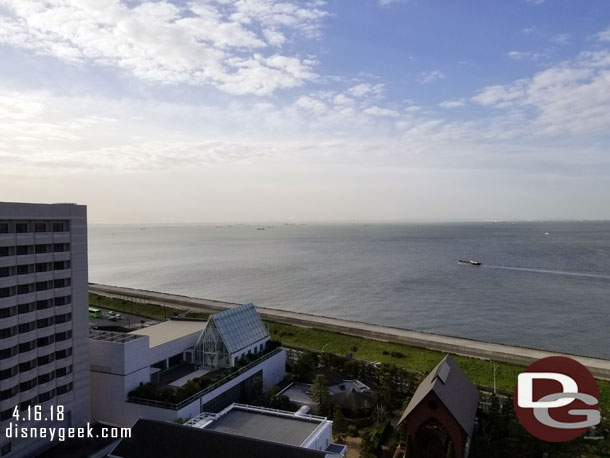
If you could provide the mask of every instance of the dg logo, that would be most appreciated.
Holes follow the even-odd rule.
[[[575,360],[566,357],[554,356],[536,361],[518,376],[518,381],[514,395],[514,405],[517,416],[523,426],[534,436],[547,442],[565,442],[576,438],[585,433],[589,427],[599,424],[600,420],[599,403],[599,390],[594,378],[587,368]]]

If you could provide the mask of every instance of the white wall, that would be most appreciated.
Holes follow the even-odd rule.
[[[92,379],[91,384],[93,392],[96,393],[94,405],[94,417],[96,421],[103,421],[124,426],[131,427],[140,418],[168,421],[173,421],[181,418],[186,419],[191,418],[199,414],[202,405],[212,400],[262,369],[264,390],[280,382],[285,374],[285,351],[283,350],[268,359],[199,399],[177,411],[127,402],[126,395],[121,396],[121,386],[125,386],[125,381],[119,381],[122,377],[118,377],[107,374],[92,372]]]

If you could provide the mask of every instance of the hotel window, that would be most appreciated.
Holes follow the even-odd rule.
[[[54,280],[53,288],[61,288],[65,287],[70,286],[70,279],[68,278],[64,279],[62,279]]]
[[[58,261],[53,264],[53,270],[65,270],[70,268],[70,261]]]
[[[37,363],[38,361],[38,366],[41,366],[49,363],[54,361],[55,360],[55,356],[52,352],[51,354],[39,357],[38,356]]]
[[[46,232],[47,230],[46,223],[35,223],[34,226],[34,232]]]
[[[37,320],[37,325],[38,329],[48,327],[54,324],[54,317],[47,317],[49,318],[41,319]]]
[[[12,408],[10,409],[5,410],[1,412],[0,413],[0,421],[4,421],[12,417],[12,414],[14,409]],[[2,451],[1,453],[4,454],[9,452]],[[10,446],[10,443],[6,445],[8,445]],[[8,451],[10,451],[10,447],[9,449]]]
[[[49,300],[40,300],[36,302],[36,309],[39,310],[43,310],[49,308],[53,306],[53,300],[51,299],[47,299]]]
[[[19,388],[21,392],[23,392],[33,388],[37,386],[37,377],[34,377],[33,379],[20,383]]]
[[[62,306],[67,304],[71,302],[71,296],[69,295],[67,296],[63,296],[55,298],[55,306]]]
[[[0,223],[0,233],[8,233],[9,231],[9,227],[8,223]]]
[[[18,373],[18,366],[14,366],[14,367],[6,369],[0,371],[0,380],[5,380],[14,376]]]
[[[67,243],[58,243],[53,245],[53,251],[56,252],[62,252],[69,251],[69,246],[71,246]]]
[[[53,389],[48,392],[40,394],[38,397],[38,402],[40,403],[45,402],[49,400],[55,396],[55,389]]]
[[[49,373],[41,375],[38,378],[38,382],[39,384],[46,383],[54,379],[55,377],[55,373],[54,371]]]
[[[52,344],[55,340],[55,336],[53,335],[48,335],[50,336],[39,338],[37,339],[36,343],[39,348],[42,347]]]
[[[71,382],[67,384],[62,386],[58,386],[57,389],[57,395],[61,395],[66,393],[72,390],[73,386],[73,383]]]
[[[26,245],[21,245],[16,247],[16,254],[19,255],[26,255],[30,253],[30,247]]]
[[[17,334],[17,326],[11,326],[13,327],[9,327],[1,329],[0,330],[0,339],[8,338],[13,336]]]
[[[26,264],[22,265],[18,265],[17,268],[17,275],[24,275],[30,273],[30,266]]]
[[[0,269],[0,277],[6,277],[10,276],[10,271],[9,267],[3,267],[1,268]]]
[[[72,348],[66,348],[68,349],[57,351],[55,354],[57,360],[63,359],[68,357],[72,355]]]
[[[37,361],[36,359],[32,359],[32,360],[25,362],[19,364],[19,372],[25,372],[33,369],[37,367]]]
[[[65,232],[67,224],[63,222],[55,222],[57,223],[53,223],[53,232]]]
[[[60,368],[56,369],[56,377],[61,377],[69,374],[72,373],[73,369],[72,370],[72,365],[70,365],[63,368]]]
[[[52,283],[49,281],[46,281],[42,282],[37,282],[36,285],[36,291],[42,291],[50,289]]]
[[[18,313],[21,314],[27,313],[31,312],[35,310],[35,303],[33,302],[29,303],[27,303],[18,305]]]
[[[0,392],[0,401],[8,399],[14,396],[18,393],[18,386],[14,386],[14,387],[1,391]]]
[[[10,296],[14,295],[14,294],[13,290],[12,292],[10,287],[3,287],[5,288],[0,288],[0,298],[10,297]]]
[[[31,406],[36,404],[37,402],[37,398],[35,395],[33,398],[27,401],[24,401],[19,404],[19,410],[22,411],[27,410],[28,406]]]
[[[37,343],[36,339],[31,341],[19,344],[19,352],[22,353],[33,350],[37,347]]]
[[[0,319],[5,318],[7,318],[13,316],[17,313],[17,307],[15,306],[11,307],[5,308],[4,309],[0,309]]]
[[[29,231],[29,227],[28,223],[16,223],[15,228],[16,226],[16,232],[19,233],[26,233]]]
[[[72,318],[72,317],[71,313],[66,313],[68,314],[58,315],[55,318],[55,323],[58,324],[67,322],[71,320]]]
[[[18,347],[16,344],[15,346],[7,348],[0,350],[0,360],[4,359],[9,358],[16,355],[18,351]]]
[[[36,272],[39,273],[45,272],[49,271],[49,263],[37,263],[36,266]]]
[[[18,285],[17,288],[17,294],[27,294],[31,292],[32,292],[32,284],[26,284],[22,285]]]
[[[55,341],[58,342],[64,341],[67,340],[72,337],[72,331],[70,330],[64,332],[58,333],[55,336]]]
[[[0,247],[0,257],[4,257],[9,256],[9,247]]]
[[[19,324],[18,328],[20,334],[32,331],[36,329],[36,323],[37,322],[33,321],[27,323]]]
[[[48,245],[44,244],[39,244],[35,245],[35,254],[42,254],[47,253],[48,249]]]

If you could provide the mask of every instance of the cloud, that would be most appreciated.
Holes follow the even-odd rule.
[[[39,2],[32,0],[2,0],[8,14],[0,16],[0,43],[74,63],[107,66],[120,69],[139,79],[158,83],[202,85],[210,85],[233,94],[268,95],[279,89],[297,87],[314,78],[315,59],[307,57],[279,54],[278,49],[288,41],[287,35],[315,36],[326,13],[318,7],[321,3],[316,1],[300,3],[276,0],[213,0],[179,5],[162,0],[157,2],[108,0],[73,2],[58,0]]]
[[[546,2],[544,1],[546,0],[526,0],[527,3],[531,3],[536,5],[540,5]]]
[[[462,107],[466,105],[466,103],[465,99],[461,98],[462,99],[446,100],[439,103],[439,106],[443,108],[455,108]]]
[[[387,6],[398,3],[405,3],[409,0],[378,0],[379,5],[383,6]]]
[[[508,57],[514,60],[525,60],[525,59],[533,61],[538,61],[549,57],[549,51],[536,52],[538,51],[511,51],[507,53]]]
[[[439,70],[431,70],[433,71],[423,72],[420,75],[420,81],[422,84],[426,84],[445,78],[445,75]]]
[[[397,111],[389,109],[376,106],[372,106],[367,108],[363,110],[363,113],[368,115],[382,117],[398,117],[401,115]]]
[[[525,110],[533,110],[533,120],[531,120],[531,128],[542,134],[568,132],[579,135],[583,135],[610,129],[610,51],[604,50],[595,52],[583,52],[576,59],[553,66],[537,73],[531,78],[519,79],[510,84],[489,86],[478,92],[471,100],[483,106],[512,110],[515,114]]]
[[[610,42],[610,26],[604,30],[600,32],[596,35],[597,40],[605,42]]]

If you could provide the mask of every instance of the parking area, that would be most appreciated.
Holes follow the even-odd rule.
[[[95,317],[89,316],[89,323],[91,327],[96,326],[100,327],[117,326],[123,327],[129,329],[139,329],[143,327],[146,327],[159,322],[158,320],[154,320],[124,313],[116,313],[106,309],[98,308],[101,312],[101,317]]]

